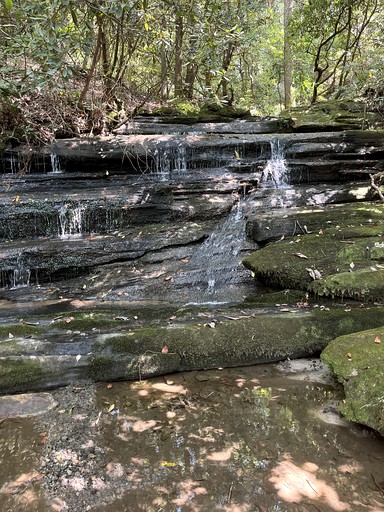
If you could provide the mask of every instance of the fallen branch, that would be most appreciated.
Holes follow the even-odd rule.
[[[381,192],[380,186],[381,182],[384,177],[384,172],[380,172],[378,173],[369,175],[371,180],[371,189],[373,189],[379,196],[382,202],[384,202],[384,196],[382,190]]]

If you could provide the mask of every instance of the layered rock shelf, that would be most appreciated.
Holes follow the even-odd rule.
[[[383,170],[384,143],[381,131],[331,131],[311,133],[281,133],[282,129],[293,128],[275,119],[255,121],[202,120],[192,123],[140,118],[109,136],[57,140],[48,148],[10,148],[3,154],[0,214],[0,307],[3,319],[0,328],[0,393],[55,387],[84,377],[96,380],[133,379],[183,370],[243,365],[318,354],[333,337],[382,326],[381,286],[382,266],[382,209],[370,184],[369,174]],[[376,282],[362,293],[368,267]],[[363,307],[342,304],[348,297],[363,302]],[[355,279],[354,286],[341,283],[343,276]]]

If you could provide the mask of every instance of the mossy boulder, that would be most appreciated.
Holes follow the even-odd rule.
[[[0,340],[0,394],[41,390],[65,385],[78,378],[90,378],[99,381],[139,379],[181,371],[240,366],[319,354],[331,340],[341,335],[382,325],[383,308],[379,306],[365,308],[333,308],[329,310],[317,308],[310,310],[291,307],[289,312],[276,311],[272,312],[249,308],[244,312],[217,313],[216,319],[212,314],[190,318],[187,313],[179,320],[173,315],[173,323],[164,323],[143,313],[129,321],[125,315],[119,320],[115,311],[109,323],[104,311],[89,312],[89,316],[69,313],[67,318],[72,320],[67,324],[64,319],[51,323],[50,318],[41,319],[43,333],[30,337]],[[66,332],[56,324],[63,323],[69,327]],[[144,318],[148,318],[150,322],[143,322]],[[74,330],[73,325],[82,330]]]
[[[343,100],[326,101],[320,101],[310,106],[298,107],[294,107],[283,112],[282,116],[290,119],[294,131],[305,132],[337,130],[378,129],[383,127],[383,120],[377,112],[370,111],[365,101]]]
[[[348,298],[364,301],[380,302],[384,296],[384,267],[381,263],[384,256],[383,249],[384,245],[382,235],[384,231],[384,204],[359,204],[343,209],[333,209],[320,212],[308,212],[307,220],[302,212],[299,225],[306,226],[308,234],[302,232],[266,246],[243,260],[244,265],[254,273],[257,279],[268,285],[284,289],[289,288],[308,291],[320,296]]]
[[[172,327],[151,327],[133,330],[115,335],[102,335],[93,348],[93,355],[90,366],[90,375],[98,380],[118,379],[132,379],[175,371],[179,371],[227,367],[277,361],[287,358],[305,357],[321,351],[330,340],[341,334],[360,330],[368,327],[380,325],[380,307],[365,310],[357,308],[347,312],[337,309],[325,311],[319,309],[311,311],[298,311],[286,314],[276,313],[256,315],[236,320]]]
[[[341,405],[341,412],[349,419],[373,428],[384,435],[384,383],[383,379],[384,367],[384,327],[380,327],[339,337],[332,341],[321,354],[321,358],[331,369],[344,387],[346,398]]]

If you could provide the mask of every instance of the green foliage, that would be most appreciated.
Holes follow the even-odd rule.
[[[0,10],[0,87],[1,99],[0,112],[15,108],[25,117],[21,124],[26,132],[36,130],[36,125],[51,124],[57,131],[55,109],[68,111],[67,117],[82,119],[77,130],[101,130],[106,118],[112,124],[150,100],[158,103],[176,99],[189,108],[195,102],[210,101],[230,106],[235,104],[258,114],[278,114],[283,106],[284,52],[284,1],[265,2],[261,0],[210,0],[191,2],[184,0],[90,0],[84,3],[67,0],[17,1],[3,0]],[[336,0],[304,0],[293,9],[289,28],[293,65],[293,95],[299,103],[323,97],[336,96],[352,97],[371,89],[375,98],[383,91],[384,48],[383,41],[384,15],[376,0]],[[50,107],[29,114],[29,109],[50,96]],[[43,140],[50,134],[40,134]]]

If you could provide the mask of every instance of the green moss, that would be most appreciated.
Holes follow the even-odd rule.
[[[99,329],[104,330],[127,324],[127,320],[120,319],[116,319],[116,313],[112,311],[108,312],[103,312],[99,311],[97,312],[69,312],[62,320],[58,320],[53,324],[55,328],[67,330],[69,329],[74,330],[78,330],[84,332],[88,332],[94,329]],[[65,321],[71,317],[75,318],[69,322]]]
[[[383,231],[384,205],[365,204],[322,212],[310,212],[308,218],[300,220],[312,229],[314,222],[318,227],[327,223],[336,224],[334,228],[322,229],[321,234],[310,234],[273,243],[252,254],[243,261],[244,265],[254,273],[257,279],[266,284],[280,288],[290,288],[312,292],[320,296],[341,297],[367,301],[380,301],[384,295],[384,284],[381,269],[376,266],[377,261],[384,257],[384,245],[378,233]],[[323,278],[313,282],[312,271]]]
[[[0,358],[0,392],[9,392],[13,390],[17,390],[29,384],[37,382],[43,377],[44,373],[40,363],[32,360],[8,357],[6,358]]]
[[[343,413],[351,420],[364,424],[376,429],[384,435],[384,383],[382,378],[384,370],[384,327],[362,331],[339,337],[331,342],[321,354],[322,360],[332,369],[339,381],[343,383],[346,395],[346,399],[341,408]]]
[[[308,107],[295,107],[283,112],[282,115],[291,117],[294,121],[294,125],[296,129],[305,130],[315,127],[319,130],[332,128],[337,129],[359,129],[371,127],[375,127],[378,122],[382,126],[382,121],[378,115],[368,110],[366,103],[349,100],[327,100],[318,102]]]
[[[88,367],[88,373],[89,377],[96,381],[104,380],[105,376],[109,375],[111,367],[113,363],[112,358],[108,356],[103,355],[99,356],[91,356],[89,360]]]
[[[117,354],[135,356],[146,354],[161,354],[163,348],[166,344],[169,353],[176,353],[180,358],[180,369],[210,368],[217,366],[232,366],[278,360],[288,357],[298,357],[320,352],[332,338],[351,331],[379,325],[380,316],[376,307],[368,310],[358,309],[347,312],[340,310],[303,312],[289,315],[271,314],[233,321],[218,323],[213,329],[209,324],[167,328],[146,328],[107,338],[98,347],[99,354]]]
[[[19,323],[21,324],[0,325],[0,339],[9,338],[9,334],[12,334],[12,336],[18,336],[22,337],[40,334],[44,332],[44,330],[42,327],[29,325]]]
[[[346,272],[329,276],[321,280],[316,281],[311,284],[310,289],[319,296],[342,297],[346,297],[363,301],[367,300],[380,302],[383,298],[384,286],[384,270],[373,270],[370,268],[366,268],[351,272]]]
[[[370,252],[370,256],[372,260],[377,260],[381,261],[384,260],[384,242],[375,242],[374,246],[371,248]]]

